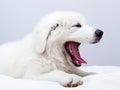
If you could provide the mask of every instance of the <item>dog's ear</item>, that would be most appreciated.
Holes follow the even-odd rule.
[[[35,38],[35,44],[36,42],[35,48],[38,53],[43,53],[46,47],[46,45],[49,34],[51,31],[50,29],[46,29],[44,30],[37,30]]]
[[[51,31],[57,29],[55,28],[59,26],[57,23],[56,25],[45,27],[39,28],[41,27],[36,28],[36,32],[34,33],[36,34],[35,37],[35,41],[36,45],[35,45],[37,52],[42,53],[45,51],[46,45],[48,39],[50,34],[51,34]]]

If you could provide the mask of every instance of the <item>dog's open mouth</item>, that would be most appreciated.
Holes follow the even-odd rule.
[[[80,44],[80,43],[72,41],[67,42],[65,44],[65,48],[67,52],[70,56],[72,60],[72,62],[75,66],[79,67],[77,66],[81,66],[82,62],[84,64],[88,63],[86,61],[81,58],[80,53],[78,48]]]

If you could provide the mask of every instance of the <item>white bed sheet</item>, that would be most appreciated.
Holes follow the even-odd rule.
[[[88,66],[84,67],[81,67],[84,71],[95,72],[98,74],[89,76],[83,78],[84,84],[78,87],[72,88],[67,88],[63,87],[57,83],[53,82],[46,81],[32,80],[15,79],[7,76],[0,75],[0,90],[120,90],[120,66]]]

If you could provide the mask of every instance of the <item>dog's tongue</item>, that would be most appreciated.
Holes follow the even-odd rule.
[[[74,62],[78,65],[83,64],[81,63],[86,64],[87,64],[87,62],[81,58],[78,48],[78,47],[80,44],[75,42],[71,42],[69,45],[69,48],[70,52],[73,56],[75,61]]]

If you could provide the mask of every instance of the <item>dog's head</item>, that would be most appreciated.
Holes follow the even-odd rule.
[[[40,53],[43,53],[47,45],[51,46],[51,48],[55,48],[54,47],[53,43],[54,45],[57,41],[57,45],[63,46],[65,49],[65,50],[71,58],[74,65],[76,66],[80,66],[82,62],[83,63],[87,63],[80,57],[79,49],[78,51],[78,46],[82,43],[95,43],[99,42],[102,37],[103,33],[101,30],[97,29],[92,27],[87,24],[85,18],[80,13],[74,12],[55,12],[55,13],[45,16],[40,22],[37,26],[36,28],[36,32],[39,36],[38,37],[39,41],[38,39],[39,44],[38,44],[39,49],[38,49]]]

